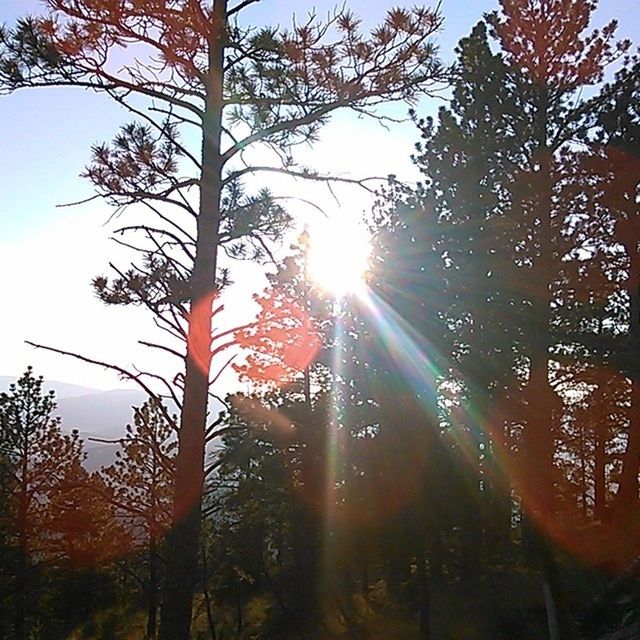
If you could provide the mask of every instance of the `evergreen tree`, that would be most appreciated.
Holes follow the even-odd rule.
[[[640,243],[638,194],[640,187],[638,172],[640,160],[640,63],[636,58],[633,64],[619,73],[615,81],[608,88],[609,99],[599,118],[602,129],[600,142],[605,144],[595,160],[598,188],[594,198],[599,210],[606,212],[606,219],[602,221],[602,213],[596,218],[602,227],[608,230],[608,246],[614,245],[623,246],[624,265],[615,275],[625,274],[623,287],[628,309],[617,323],[617,328],[627,325],[625,342],[616,351],[619,371],[631,380],[631,408],[629,430],[618,492],[620,511],[637,511],[640,495],[638,481],[640,461],[640,377],[637,354],[640,347]],[[594,169],[594,159],[589,164]],[[612,270],[618,265],[614,262]]]
[[[562,349],[561,320],[570,290],[581,285],[570,264],[589,244],[571,232],[584,200],[585,173],[581,171],[580,151],[594,139],[611,93],[605,88],[585,96],[584,89],[602,82],[604,70],[628,49],[629,42],[615,43],[615,22],[589,34],[587,28],[596,3],[564,1],[539,2],[503,1],[500,9],[460,42],[452,102],[440,110],[437,119],[418,119],[422,136],[415,159],[425,178],[417,193],[400,197],[405,210],[392,235],[389,264],[407,264],[391,282],[403,279],[410,284],[411,294],[392,294],[392,305],[403,315],[416,317],[418,330],[441,346],[443,376],[440,392],[451,391],[455,440],[471,468],[471,495],[482,496],[485,505],[495,490],[502,495],[503,535],[509,535],[512,513],[509,505],[512,485],[521,498],[527,521],[556,536],[562,483],[556,444],[561,437],[564,411],[559,370]],[[556,600],[562,637],[576,635],[562,602],[555,564],[546,544],[537,535],[531,538]],[[499,46],[492,50],[489,34]]]
[[[170,527],[172,509],[175,455],[177,445],[171,423],[167,421],[164,412],[155,400],[150,399],[141,407],[134,408],[133,424],[127,426],[125,436],[119,442],[120,446],[114,463],[101,471],[101,480],[109,490],[102,493],[106,502],[116,508],[120,517],[134,539],[135,548],[142,551],[145,556],[148,574],[146,591],[147,609],[147,640],[156,639],[158,599],[160,585],[163,536]]]
[[[46,517],[45,529],[41,535],[41,555],[46,564],[46,574],[55,594],[50,599],[54,605],[52,619],[45,619],[42,624],[44,633],[54,635],[54,619],[59,619],[61,635],[67,633],[79,624],[87,621],[103,604],[100,597],[105,595],[101,588],[108,572],[115,563],[125,557],[131,547],[131,539],[118,520],[116,509],[108,499],[109,491],[99,475],[86,472],[79,458],[66,469],[64,475],[51,491]]]
[[[371,113],[376,104],[398,98],[412,100],[442,75],[430,39],[442,22],[437,12],[426,8],[393,9],[369,37],[362,35],[356,15],[340,9],[325,24],[313,17],[289,30],[245,28],[238,18],[253,2],[174,0],[150,3],[106,0],[46,0],[47,14],[20,21],[14,29],[0,33],[0,83],[5,92],[33,86],[74,85],[102,91],[137,114],[142,122],[125,126],[111,145],[97,146],[86,174],[102,195],[118,206],[141,203],[154,221],[126,225],[121,232],[142,232],[142,268],[121,271],[113,282],[101,277],[94,284],[105,302],[143,305],[183,346],[169,351],[184,358],[183,395],[176,463],[174,512],[161,631],[162,640],[186,640],[189,630],[196,571],[204,461],[209,374],[211,370],[213,301],[226,279],[218,257],[220,247],[235,257],[262,258],[268,251],[268,240],[278,237],[289,222],[288,214],[268,190],[250,194],[242,187],[242,178],[264,171],[317,180],[328,179],[294,162],[295,145],[314,141],[327,118],[339,108],[352,108],[361,113]],[[273,151],[273,165],[247,165],[247,149],[257,146]],[[202,148],[193,154],[178,136],[178,130],[192,127],[201,135]],[[151,111],[140,110],[139,96],[154,101]],[[112,65],[114,52],[126,57]],[[187,192],[191,188],[200,191],[195,199]]]
[[[9,391],[0,394],[0,440],[6,463],[8,483],[10,494],[10,520],[9,531],[16,549],[15,589],[15,637],[19,640],[27,639],[29,631],[28,616],[31,588],[30,580],[32,566],[42,555],[44,542],[50,533],[48,526],[54,507],[56,493],[69,474],[80,465],[84,457],[81,441],[76,431],[69,435],[64,435],[60,428],[60,419],[54,415],[56,405],[54,392],[45,393],[43,389],[43,377],[36,378],[30,366],[15,384],[10,385]]]

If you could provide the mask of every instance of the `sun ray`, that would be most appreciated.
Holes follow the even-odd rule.
[[[336,492],[338,484],[341,426],[345,407],[339,389],[339,382],[344,374],[341,352],[344,339],[344,327],[340,312],[340,302],[335,302],[334,307],[334,319],[332,361],[332,368],[334,379],[331,385],[331,398],[328,427],[329,431],[326,443],[325,509],[326,519],[324,523],[321,571],[321,581],[325,588],[330,588],[332,576],[335,570],[336,548],[336,528],[338,516],[336,509]]]
[[[417,396],[430,411],[435,411],[436,402],[438,379],[442,376],[442,372],[436,367],[437,353],[434,347],[408,323],[387,303],[371,289],[363,288],[358,294],[358,299],[363,305],[378,331],[382,342],[398,367]]]

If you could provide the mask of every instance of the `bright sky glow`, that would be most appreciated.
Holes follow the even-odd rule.
[[[0,97],[0,289],[5,302],[0,331],[1,375],[20,375],[29,363],[47,378],[106,388],[122,386],[112,373],[76,361],[34,350],[23,342],[29,340],[70,349],[127,366],[134,362],[146,370],[168,369],[172,378],[177,363],[158,364],[149,351],[137,347],[137,339],[156,340],[150,318],[131,309],[106,308],[95,298],[89,285],[92,276],[108,272],[109,261],[126,268],[130,256],[121,254],[107,239],[110,227],[103,226],[113,211],[97,200],[76,208],[60,209],[55,205],[85,199],[94,194],[89,183],[78,178],[88,159],[91,144],[110,140],[120,125],[132,118],[106,96],[65,87],[25,92]],[[370,210],[371,198],[356,188],[336,184],[331,194],[324,185],[300,181],[294,185],[277,176],[269,176],[267,184],[277,193],[287,195],[286,204],[302,224],[308,223],[313,241],[317,237],[318,281],[335,295],[343,295],[360,282],[368,256],[351,237],[363,231],[340,230],[303,202],[312,202],[334,221]],[[313,149],[301,150],[299,161],[321,172],[357,178],[395,174],[399,179],[411,181],[418,178],[409,158],[418,135],[412,124],[394,124],[385,129],[379,123],[338,111]],[[485,12],[498,8],[498,0],[442,0],[441,7],[445,18],[444,31],[435,39],[445,60],[452,61],[455,44]],[[342,2],[288,2],[284,0],[264,0],[248,7],[245,17],[249,23],[290,25],[292,11],[300,21],[316,5],[320,16]],[[227,307],[235,311],[238,320],[228,319],[229,325],[249,320],[254,311],[250,297],[265,284],[261,268],[242,263],[234,265],[234,289]],[[602,25],[614,16],[620,19],[619,35],[638,41],[640,19],[636,0],[601,0],[593,25]],[[347,0],[345,5],[364,18],[367,28],[381,20],[388,5],[411,6],[414,0],[380,3],[363,0]],[[0,0],[0,23],[13,24],[18,16],[42,12],[40,0]],[[434,114],[441,101],[426,98],[417,106],[420,115]],[[400,103],[389,109],[394,117],[405,117],[407,105]],[[255,190],[266,183],[258,176],[246,186]],[[129,221],[128,212],[118,223]]]
[[[310,239],[308,265],[310,277],[329,293],[339,298],[349,294],[357,293],[364,288],[369,265],[370,239],[367,230],[360,221],[346,215],[339,215],[318,225],[310,231]]]

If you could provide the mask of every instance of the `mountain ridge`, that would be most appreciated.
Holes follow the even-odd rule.
[[[125,435],[126,425],[133,421],[133,407],[140,406],[149,398],[143,391],[134,389],[122,389],[102,390],[59,381],[45,381],[43,386],[46,391],[53,390],[57,406],[53,414],[60,417],[62,430],[68,433],[76,429],[83,440],[87,457],[85,465],[88,470],[93,471],[112,462],[115,457],[116,444],[92,441],[91,437],[103,440],[117,440]],[[16,382],[17,376],[0,376],[0,391],[7,391],[10,384]]]

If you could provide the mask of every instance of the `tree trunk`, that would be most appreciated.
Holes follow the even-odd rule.
[[[297,504],[294,509],[292,518],[294,562],[296,577],[295,591],[292,595],[293,624],[297,627],[313,628],[317,624],[319,615],[319,582],[320,542],[319,538],[320,522],[307,508],[305,504]]]
[[[238,595],[236,603],[236,631],[239,637],[241,633],[243,625],[243,605],[242,598]]]
[[[540,167],[531,174],[531,194],[523,194],[535,204],[529,213],[531,220],[538,219],[537,231],[538,255],[534,255],[527,294],[532,302],[529,341],[530,370],[527,394],[527,422],[525,431],[526,443],[526,475],[523,480],[528,484],[529,505],[524,505],[534,511],[534,516],[550,523],[554,510],[555,487],[553,470],[554,442],[553,430],[554,412],[557,397],[549,383],[549,350],[553,343],[551,331],[551,302],[554,277],[554,262],[552,182],[552,150],[548,145],[548,117],[549,101],[548,90],[540,89],[541,94],[536,119],[538,157],[531,159]]]
[[[150,535],[149,558],[149,571],[148,594],[147,636],[147,640],[156,640],[157,618],[157,593],[158,589],[157,578],[157,555],[155,538],[155,534]]]
[[[204,481],[205,434],[211,361],[211,335],[212,305],[216,292],[216,275],[222,181],[221,137],[223,98],[223,67],[226,26],[226,0],[216,0],[213,13],[214,31],[209,47],[209,68],[207,103],[203,125],[202,158],[202,172],[200,182],[200,200],[194,266],[191,283],[191,314],[189,320],[183,402],[178,440],[178,452],[175,463],[175,478],[172,528],[167,538],[168,549],[166,586],[161,615],[160,640],[189,640],[192,606],[197,576],[202,494]]]
[[[27,530],[28,520],[28,496],[27,492],[28,452],[24,451],[21,465],[21,481],[18,510],[18,552],[15,583],[16,593],[15,630],[16,640],[24,640],[26,636],[26,598],[28,554],[28,534]]]
[[[577,631],[570,615],[555,558],[547,540],[547,528],[554,526],[556,519],[556,490],[554,458],[554,409],[561,407],[559,398],[549,383],[549,357],[554,341],[551,325],[551,304],[555,274],[554,266],[557,259],[555,247],[553,222],[554,211],[553,192],[553,149],[549,145],[549,114],[550,104],[549,89],[542,87],[535,122],[539,156],[532,159],[539,167],[534,173],[532,197],[537,206],[530,214],[539,220],[538,231],[539,255],[535,257],[531,276],[532,316],[531,320],[534,330],[530,337],[530,378],[527,392],[528,400],[526,432],[526,460],[523,466],[526,474],[523,478],[526,484],[524,507],[527,511],[527,522],[534,553],[542,568],[554,619],[550,621],[550,628],[557,626],[561,640],[573,640],[577,638]]]
[[[582,510],[582,515],[585,520],[587,519],[589,512],[589,506],[588,493],[589,488],[587,468],[587,459],[588,455],[586,443],[585,429],[584,425],[580,425],[579,441],[580,453],[580,502]]]
[[[555,602],[549,582],[546,579],[543,584],[543,590],[549,636],[549,640],[561,640],[558,621],[557,611]]]
[[[431,533],[428,539],[428,548],[430,571],[430,577],[436,584],[440,586],[444,585],[445,580],[444,561],[445,551],[441,532],[437,529],[437,525],[431,524]]]
[[[26,534],[22,526],[20,527],[16,576],[16,601],[15,624],[16,640],[24,640],[26,636],[25,631],[26,603],[26,583],[27,561],[27,553]]]
[[[623,459],[623,466],[618,493],[620,505],[626,511],[637,506],[639,489],[638,478],[638,474],[640,463],[640,380],[634,380],[632,394],[632,416],[629,427],[629,434],[626,448]]]
[[[545,580],[544,588],[550,634],[550,640],[578,640],[578,630],[569,613],[569,607],[561,581],[557,564],[552,551],[544,537],[539,534],[538,539],[538,555],[541,559],[543,572]],[[557,634],[554,639],[553,635],[554,630]]]
[[[605,446],[604,425],[596,424],[595,429],[594,468],[594,519],[597,521],[604,521],[606,514],[606,457]]]
[[[208,568],[208,564],[206,546],[206,541],[201,538],[200,545],[202,563],[201,567],[202,571],[202,577],[203,593],[205,604],[205,608],[210,636],[210,640],[217,640],[217,636],[215,620],[213,612],[213,608],[208,586],[209,575]]]
[[[359,556],[360,574],[361,592],[364,597],[368,597],[369,588],[370,584],[369,573],[369,565],[367,549],[366,546],[364,550],[361,547]]]
[[[424,543],[422,540],[418,546],[416,558],[417,566],[417,591],[418,603],[420,640],[430,640],[430,605],[428,577],[426,566],[426,561]]]
[[[639,489],[638,476],[640,464],[640,366],[638,362],[640,351],[640,255],[633,251],[630,278],[632,284],[630,292],[631,304],[630,313],[629,354],[630,361],[627,366],[632,382],[631,416],[626,450],[623,459],[623,465],[616,503],[616,510],[621,517],[638,507]],[[626,247],[632,252],[634,247]]]

